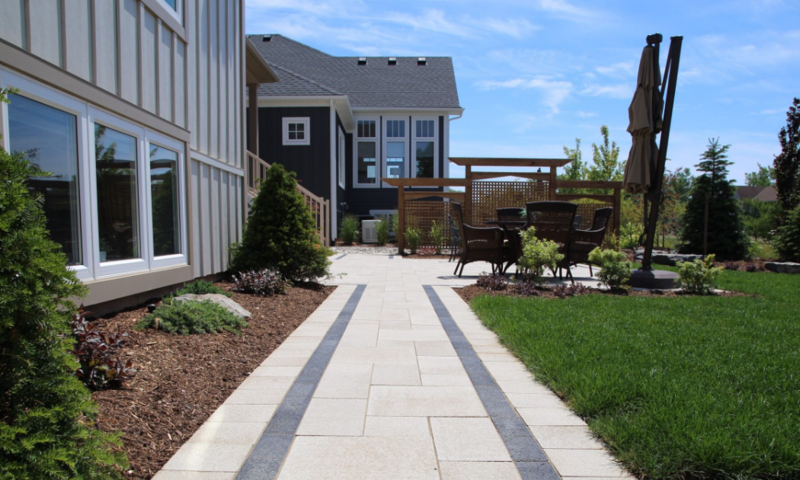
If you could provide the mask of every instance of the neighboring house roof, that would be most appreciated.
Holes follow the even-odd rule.
[[[264,35],[250,35],[250,40],[257,50],[272,67],[280,78],[278,83],[261,85],[258,91],[259,96],[317,96],[348,95],[352,109],[367,108],[388,108],[461,109],[459,102],[452,60],[448,57],[426,57],[425,65],[418,65],[418,57],[396,57],[396,65],[388,65],[389,57],[367,57],[366,65],[359,65],[359,57],[338,57],[330,55],[280,35],[268,35],[270,41],[263,41]]]
[[[736,186],[736,197],[742,200],[751,199],[755,199],[766,202],[773,202],[777,201],[777,190],[772,186]]]

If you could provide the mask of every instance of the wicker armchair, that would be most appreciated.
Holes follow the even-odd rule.
[[[557,265],[558,272],[561,279],[561,270],[565,268],[567,272],[567,276],[574,282],[570,269],[570,253],[572,236],[574,231],[574,220],[577,210],[577,205],[569,202],[548,201],[544,202],[532,202],[527,204],[527,228],[533,227],[537,238],[556,242],[559,252],[565,256]]]
[[[504,235],[502,229],[495,227],[474,227],[464,224],[463,213],[460,202],[451,202],[451,210],[453,215],[460,223],[461,227],[462,249],[454,274],[458,273],[460,279],[465,265],[477,261],[484,261],[491,264],[493,273],[503,271],[503,241]]]
[[[520,221],[524,220],[523,212],[523,208],[509,207],[496,208],[498,222],[499,220],[500,222],[507,221]]]
[[[602,208],[595,211],[591,229],[587,230],[575,230],[570,248],[569,257],[570,265],[576,265],[579,263],[585,263],[589,265],[590,275],[593,276],[592,265],[589,261],[589,253],[597,247],[601,246],[605,237],[609,221],[613,212],[613,208]]]

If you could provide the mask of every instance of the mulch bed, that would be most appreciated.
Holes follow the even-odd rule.
[[[470,303],[475,297],[483,295],[498,296],[504,296],[522,298],[531,298],[562,299],[566,297],[556,295],[555,287],[542,287],[535,290],[540,294],[535,297],[521,295],[514,284],[509,284],[504,290],[489,290],[474,284],[461,288],[454,289],[462,298],[466,303]],[[588,292],[582,294],[592,294],[612,296],[651,297],[658,297],[660,298],[669,297],[701,296],[688,294],[681,291],[673,290],[615,290],[613,291],[605,289],[587,288]],[[724,297],[747,296],[752,296],[744,293],[728,291],[722,291],[709,296]]]
[[[316,285],[300,285],[290,289],[286,295],[266,297],[235,293],[232,298],[253,315],[241,335],[230,333],[180,336],[150,329],[139,331],[133,328],[147,313],[146,307],[127,310],[96,320],[110,332],[128,332],[130,338],[122,351],[123,360],[131,359],[138,374],[121,389],[94,392],[92,396],[99,406],[98,425],[103,431],[120,432],[132,468],[125,474],[128,479],[150,479],[191,436],[253,370],[297,328],[328,296],[335,288]],[[218,286],[230,291],[230,283],[222,282]]]

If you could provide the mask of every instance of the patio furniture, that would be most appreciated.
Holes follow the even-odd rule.
[[[554,201],[546,201],[544,202],[532,202],[527,204],[527,226],[535,228],[535,234],[538,239],[554,241],[558,246],[558,250],[564,257],[556,266],[559,272],[559,278],[562,278],[561,271],[564,267],[570,280],[574,283],[570,268],[570,252],[572,235],[574,231],[574,221],[578,206],[574,203]]]
[[[462,275],[465,264],[483,260],[491,264],[493,273],[503,271],[503,243],[504,237],[503,230],[497,227],[475,227],[465,224],[461,204],[457,202],[451,202],[451,209],[453,216],[460,220],[462,245],[461,254],[454,273],[458,272],[459,279]]]
[[[582,221],[582,215],[576,215],[574,221],[574,227],[576,230],[580,229]]]
[[[506,223],[502,225],[505,234],[506,242],[504,246],[504,258],[505,266],[502,273],[505,274],[511,265],[517,265],[522,254],[522,240],[519,234],[525,229],[525,225],[513,224]],[[519,273],[519,268],[517,268],[517,273]]]
[[[501,223],[505,221],[524,221],[524,214],[522,208],[514,207],[503,207],[496,209],[497,215],[497,220]]]
[[[569,261],[570,265],[576,265],[579,263],[585,263],[589,265],[590,275],[593,276],[592,265],[589,261],[589,253],[596,248],[601,246],[604,240],[610,218],[613,212],[613,208],[602,208],[595,211],[591,229],[585,230],[576,229],[573,233],[571,245],[569,251]]]

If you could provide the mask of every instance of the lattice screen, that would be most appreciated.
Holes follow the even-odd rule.
[[[445,240],[444,247],[449,247],[451,243],[450,227],[448,217],[450,212],[449,203],[442,200],[435,201],[411,200],[405,202],[405,222],[406,228],[417,228],[421,230],[422,236],[420,247],[426,247],[433,246],[429,233],[434,221],[443,226],[444,230]]]
[[[497,219],[496,208],[513,207],[525,208],[526,203],[536,201],[545,201],[549,199],[549,182],[545,181],[473,181],[472,186],[472,225],[477,226],[485,226],[487,220]]]

